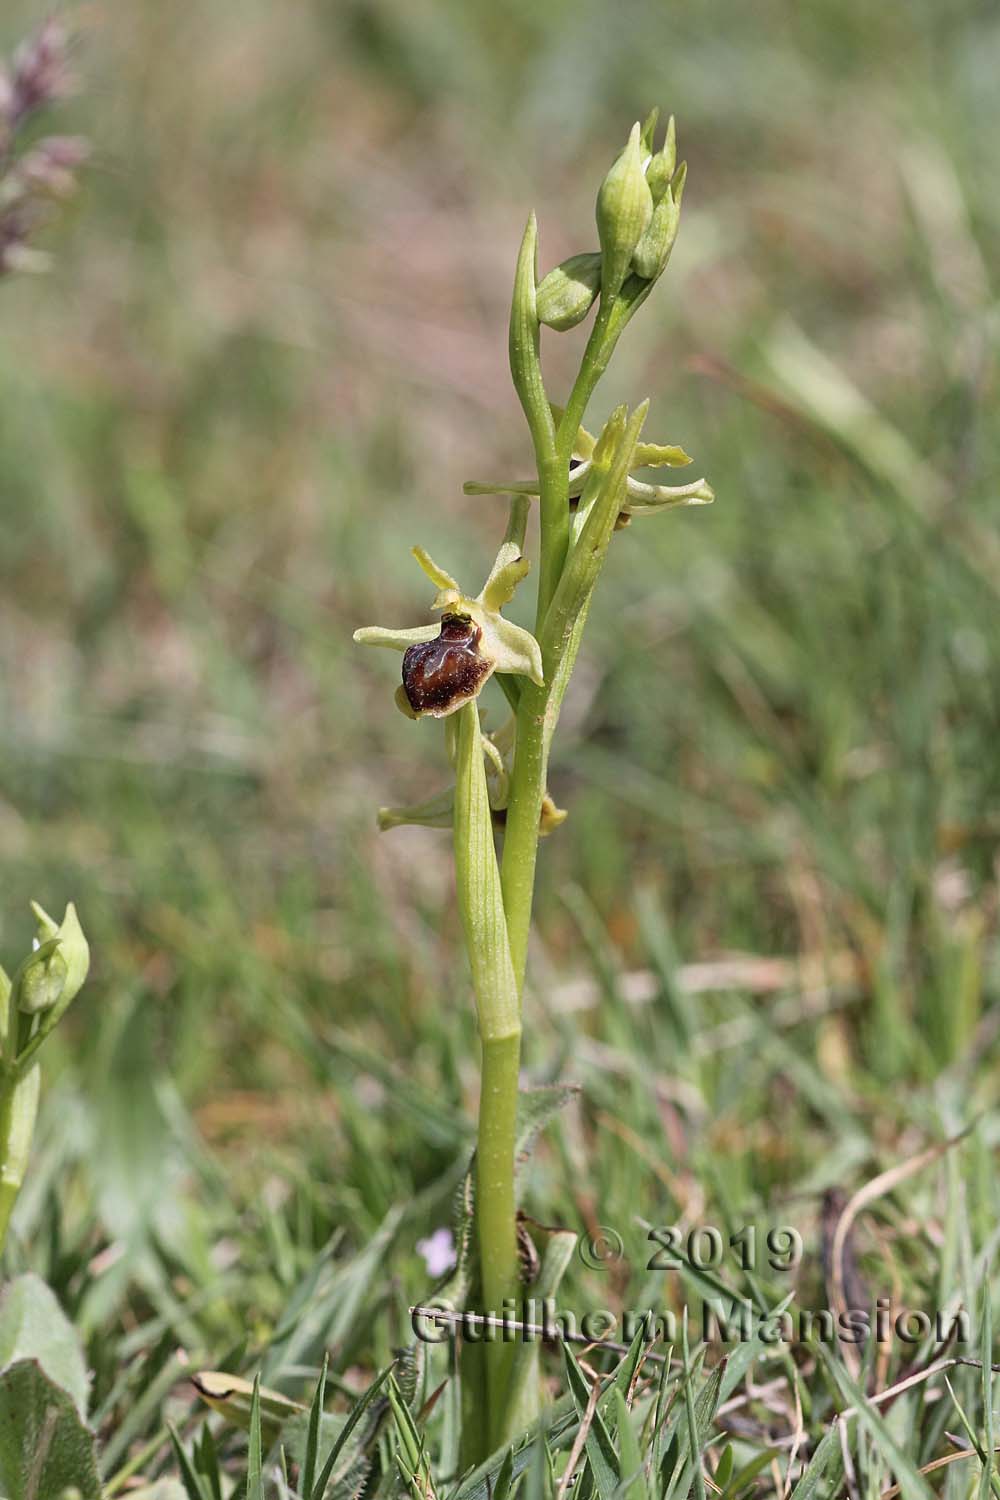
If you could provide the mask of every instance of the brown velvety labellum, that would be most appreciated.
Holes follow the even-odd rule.
[[[480,627],[466,617],[454,613],[442,616],[440,635],[433,640],[412,645],[404,653],[402,667],[403,690],[414,712],[443,716],[473,697],[492,670],[491,663],[479,655]]]

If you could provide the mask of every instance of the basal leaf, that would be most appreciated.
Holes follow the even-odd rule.
[[[71,1488],[84,1500],[100,1500],[101,1486],[96,1465],[93,1433],[84,1425],[72,1396],[49,1378],[36,1359],[21,1359],[0,1373],[0,1492],[6,1500],[54,1500]]]
[[[79,1339],[53,1292],[41,1278],[31,1272],[11,1280],[0,1298],[0,1368],[25,1359],[36,1360],[49,1378],[71,1396],[81,1417],[86,1417],[89,1394],[89,1375]]]

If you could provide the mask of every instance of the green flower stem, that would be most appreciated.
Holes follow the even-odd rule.
[[[507,811],[502,864],[502,885],[512,960],[519,994],[523,988],[533,897],[541,809],[547,783],[548,753],[563,693],[554,701],[551,688],[560,673],[562,652],[547,655],[543,645],[545,688],[523,681],[517,713],[517,747]],[[556,435],[555,452],[551,459],[536,440],[540,497],[541,557],[535,634],[541,633],[566,560],[570,537],[569,466],[574,441],[591,398],[631,311],[617,298],[602,300],[579,370]],[[576,632],[573,657],[579,641],[580,631]]]
[[[0,1252],[4,1245],[10,1218],[14,1204],[25,1178],[38,1105],[40,1085],[40,1071],[37,1063],[21,1076],[12,1071],[7,1072],[0,1083]]]
[[[549,736],[546,731],[550,690],[524,682],[517,711],[516,755],[511,779],[504,835],[501,874],[504,907],[506,915],[511,958],[518,994],[523,990],[533,897],[540,816],[546,783]],[[542,654],[546,681],[550,681],[551,665]]]
[[[516,1295],[518,1280],[514,1168],[521,1029],[519,992],[511,959],[489,804],[477,705],[473,700],[458,711],[454,835],[457,891],[477,1005],[482,1051],[481,1094],[478,1131],[476,1205],[483,1301],[487,1312],[500,1316],[505,1298]],[[513,1347],[493,1341],[485,1345],[487,1398],[482,1449],[487,1452],[504,1440],[506,1397]]]
[[[556,435],[557,457],[562,458],[568,488],[568,466],[578,429],[582,423],[591,397],[609,362],[625,322],[616,315],[619,303],[618,297],[607,299],[602,296],[597,317],[587,343],[579,371],[568,399]]]
[[[555,450],[550,458],[547,454],[538,461],[542,563],[539,582],[536,634],[541,630],[548,607],[557,587],[568,550],[570,534],[570,514],[568,505],[569,465],[576,436],[595,388],[607,366],[626,320],[616,313],[620,299],[602,299],[597,317],[586,346],[581,366],[555,436]]]

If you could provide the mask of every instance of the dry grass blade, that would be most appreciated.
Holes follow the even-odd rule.
[[[922,1476],[941,1469],[958,1461],[978,1456],[975,1449],[970,1448],[942,1456],[921,1467],[918,1471]],[[901,1487],[898,1483],[880,1491],[879,1500],[892,1500],[901,1493]],[[996,1446],[993,1452],[1000,1452],[1000,1446]]]
[[[572,1446],[569,1457],[554,1500],[564,1500],[569,1484],[582,1453],[593,1421],[601,1391],[600,1380],[593,1383],[583,1417]]]
[[[831,1251],[831,1295],[838,1317],[844,1317],[848,1311],[845,1293],[846,1265],[846,1249],[851,1228],[859,1213],[871,1203],[937,1160],[964,1138],[967,1130],[883,1172],[858,1189],[845,1205],[834,1230]],[[845,1345],[845,1359],[855,1377],[860,1369],[860,1357],[855,1349]]]

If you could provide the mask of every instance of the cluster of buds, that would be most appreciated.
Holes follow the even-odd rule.
[[[583,321],[600,294],[615,298],[633,276],[638,286],[655,282],[666,268],[677,233],[687,163],[677,166],[675,122],[671,115],[661,149],[653,150],[658,111],[654,110],[642,126],[636,121],[626,145],[604,179],[597,197],[596,218],[600,250],[571,256],[547,274],[537,288],[536,309],[539,322],[561,332]]]
[[[67,198],[75,188],[77,171],[88,155],[86,143],[77,137],[47,136],[21,149],[28,128],[39,111],[68,93],[70,86],[65,32],[56,20],[49,20],[34,37],[17,49],[8,66],[0,65],[0,274],[17,270],[45,269],[49,260],[28,243],[48,215],[52,202]]]

